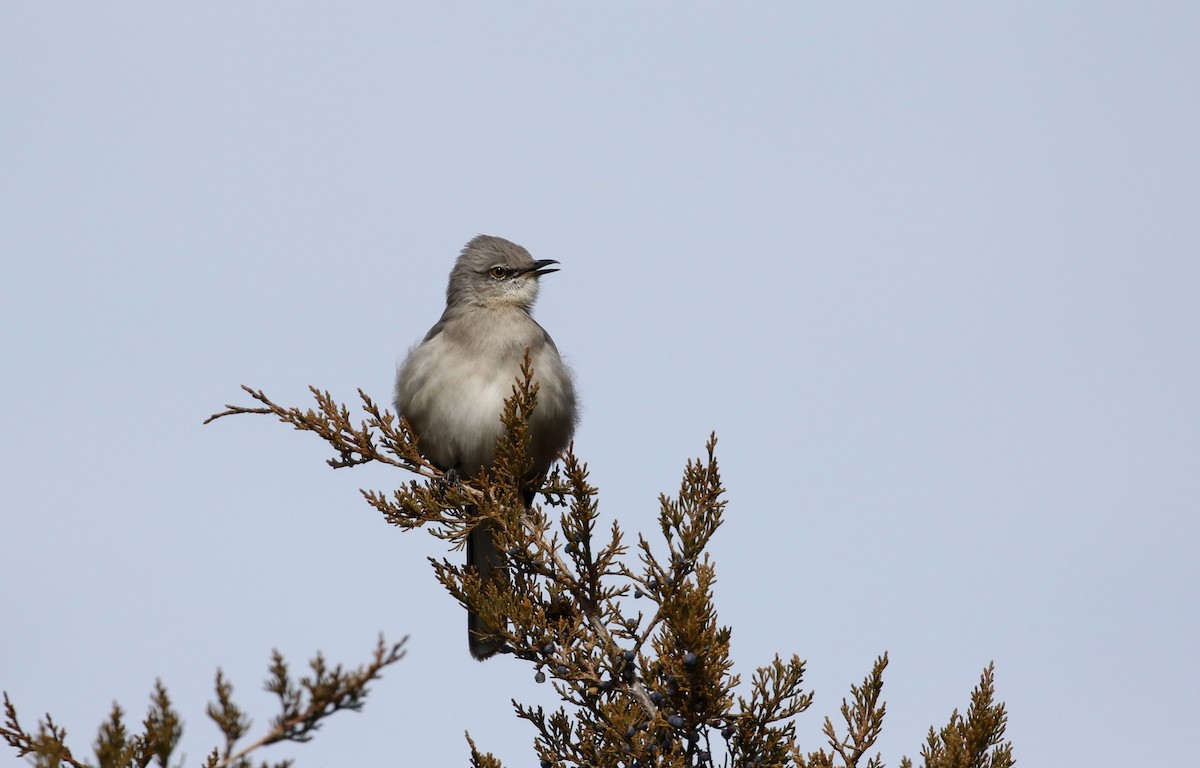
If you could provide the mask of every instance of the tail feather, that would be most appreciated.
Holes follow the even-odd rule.
[[[474,567],[484,581],[501,577],[501,560],[490,523],[485,522],[474,529],[468,537],[466,549],[468,567]],[[494,630],[489,626],[474,612],[468,612],[468,641],[470,653],[475,659],[483,661],[496,654],[499,649],[499,642],[492,637]]]

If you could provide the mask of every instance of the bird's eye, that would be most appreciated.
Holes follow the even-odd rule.
[[[504,267],[500,266],[493,266],[489,271],[489,275],[495,279],[499,279],[503,278],[507,276],[508,272]]]

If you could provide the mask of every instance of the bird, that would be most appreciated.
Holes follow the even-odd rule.
[[[500,237],[479,234],[464,246],[449,275],[445,311],[419,344],[411,348],[397,372],[394,405],[415,434],[419,450],[438,469],[468,478],[493,465],[497,440],[505,431],[501,419],[505,403],[521,375],[521,365],[528,348],[539,399],[529,419],[529,455],[533,465],[530,476],[523,479],[523,499],[528,507],[553,462],[572,440],[578,418],[574,379],[551,337],[531,316],[542,276],[558,271],[554,259],[534,260],[526,248]],[[470,531],[466,544],[467,562],[484,580],[498,578],[501,559],[490,524],[484,523]],[[468,644],[471,655],[482,662],[500,650],[491,630],[476,614],[468,611]]]

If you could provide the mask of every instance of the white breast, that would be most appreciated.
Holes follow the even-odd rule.
[[[397,383],[396,406],[416,430],[421,451],[436,465],[472,476],[493,460],[495,442],[504,429],[501,420],[505,400],[511,396],[519,375],[525,344],[501,343],[492,348],[463,347],[452,333],[440,333],[414,349],[400,370]],[[570,438],[574,424],[574,396],[569,373],[554,348],[544,343],[536,344],[532,362],[542,392],[531,425],[533,456],[539,472],[544,471]],[[542,342],[541,330],[529,319],[530,326],[538,331],[537,341]]]

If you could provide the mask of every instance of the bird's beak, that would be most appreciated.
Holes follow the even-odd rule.
[[[536,260],[531,267],[526,270],[526,274],[531,274],[535,276],[540,276],[554,272],[559,271],[557,268],[546,268],[550,265],[560,263],[554,259]]]

